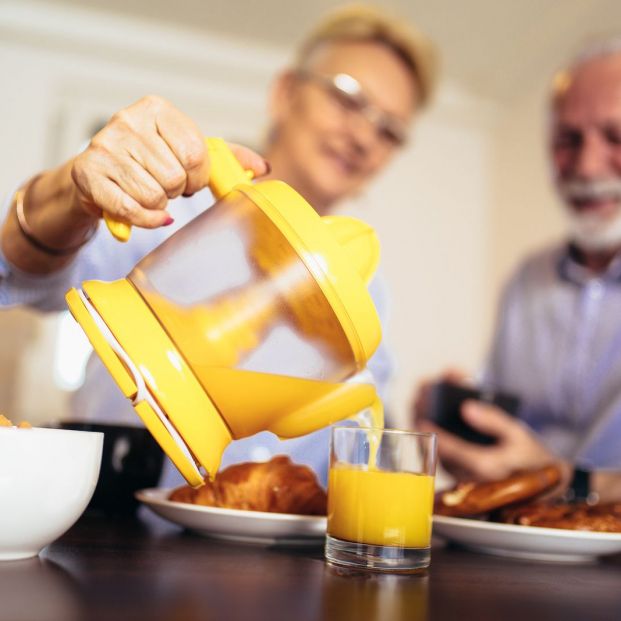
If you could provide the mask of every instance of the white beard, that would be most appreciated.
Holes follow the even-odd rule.
[[[580,248],[586,251],[600,251],[613,250],[621,247],[621,211],[615,215],[614,219],[603,220],[595,214],[580,214],[572,211],[570,207],[566,211],[568,220],[570,237],[576,244]]]
[[[614,250],[621,247],[621,179],[615,178],[613,179],[586,181],[571,181],[559,184],[560,193],[568,202],[574,199],[597,199],[602,198],[616,200],[617,204],[617,210],[613,217],[603,218],[599,215],[594,213],[580,213],[573,210],[571,205],[567,205],[565,210],[568,221],[570,238],[584,251],[599,251]]]

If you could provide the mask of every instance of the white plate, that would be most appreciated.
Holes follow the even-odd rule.
[[[607,533],[536,527],[488,522],[479,520],[439,516],[433,516],[433,534],[444,538],[472,549],[496,555],[547,561],[566,562],[592,562],[597,557],[621,552],[621,533]]]
[[[321,516],[309,516],[226,509],[202,506],[170,501],[168,497],[172,489],[153,488],[138,491],[135,495],[137,499],[163,518],[203,535],[215,538],[266,545],[320,545],[324,542],[326,530],[326,518]]]

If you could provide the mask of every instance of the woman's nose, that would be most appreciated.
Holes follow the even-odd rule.
[[[366,153],[378,147],[378,139],[377,130],[372,120],[367,118],[361,114],[354,114],[349,120],[349,134],[353,144],[358,150]]]

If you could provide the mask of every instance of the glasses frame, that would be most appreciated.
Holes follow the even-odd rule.
[[[300,79],[315,83],[330,96],[332,100],[344,112],[357,115],[367,120],[373,127],[379,141],[383,144],[393,147],[402,147],[407,143],[409,136],[409,123],[383,110],[369,100],[360,83],[351,75],[344,73],[338,73],[331,76],[313,72],[305,69],[299,69],[295,75]]]

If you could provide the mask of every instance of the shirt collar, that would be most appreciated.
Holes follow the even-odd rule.
[[[567,243],[564,247],[560,255],[558,262],[558,271],[561,278],[578,285],[583,285],[596,279],[601,281],[612,282],[621,282],[621,252],[616,256],[605,271],[599,274],[595,274],[583,265],[580,260],[580,253],[576,246],[571,243]]]

